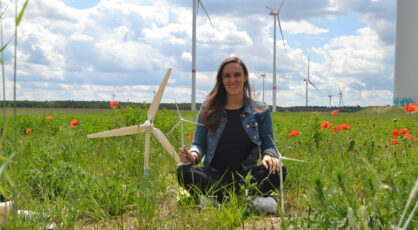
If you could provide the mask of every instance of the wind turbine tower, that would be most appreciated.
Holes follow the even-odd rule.
[[[307,79],[304,79],[304,80],[306,83],[306,108],[308,105],[308,87],[310,83],[320,94],[322,94],[319,90],[312,82],[310,79],[310,58],[308,55],[308,68]]]
[[[285,45],[282,31],[279,16],[279,14],[284,2],[284,0],[282,0],[282,2],[279,9],[276,11],[271,8],[266,6],[266,8],[270,10],[269,16],[270,15],[274,17],[274,29],[273,56],[273,98],[272,103],[273,101],[272,108],[272,112],[276,112],[276,89],[277,91],[276,84],[277,86],[276,81],[276,17],[277,19],[281,34],[284,48],[285,50]]]
[[[395,65],[393,101],[393,106],[401,106],[408,105],[411,103],[418,103],[418,92],[417,88],[418,84],[418,66],[416,62],[418,59],[418,27],[415,22],[418,22],[418,0],[398,0],[397,3],[396,32],[395,57]]]
[[[196,19],[199,5],[200,5],[206,14],[212,26],[214,26],[213,25],[209,16],[201,0],[193,0],[193,12],[192,41],[192,84],[191,105],[191,110],[196,110]]]
[[[338,92],[339,98],[339,107],[342,107],[343,103],[342,92],[340,88],[339,89],[339,94]]]

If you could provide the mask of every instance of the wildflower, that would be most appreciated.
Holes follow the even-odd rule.
[[[27,135],[31,134],[31,129],[26,129],[26,134],[29,134]]]
[[[71,126],[74,127],[78,124],[78,120],[72,120],[70,123]]]
[[[415,138],[415,142],[418,142],[418,138]]]
[[[390,142],[395,145],[398,144],[398,141],[393,139],[392,138]]]
[[[400,135],[399,131],[396,129],[395,128],[392,132],[393,136],[394,134],[395,139]]]
[[[100,126],[96,127],[99,129],[102,127]]]
[[[412,103],[411,104],[405,107],[405,111],[408,112],[412,112],[418,110],[418,106]]]
[[[405,134],[403,138],[405,139],[405,137],[408,141],[409,140],[413,137],[411,134],[407,133],[408,134]]]
[[[409,130],[406,128],[404,128],[400,130],[400,134],[404,134],[409,133]]]
[[[287,147],[289,150],[293,148],[291,146],[287,146]]]
[[[300,133],[299,132],[298,130],[292,130],[289,135],[292,137],[292,136],[296,136]]]
[[[113,108],[119,104],[121,102],[115,101],[114,102],[110,102],[110,107]]]
[[[188,136],[188,140],[193,139],[195,137],[193,136],[195,135],[191,134]]]
[[[330,127],[330,122],[328,121],[326,121],[323,123],[322,124],[321,126],[323,130]]]
[[[331,114],[333,116],[337,114],[338,112],[339,114],[339,110],[333,110]]]
[[[333,132],[336,133],[338,130],[338,126],[334,126],[333,128]]]
[[[349,124],[344,124],[340,127],[345,130],[349,129]]]
[[[52,120],[52,116],[48,116],[44,119],[48,120]]]

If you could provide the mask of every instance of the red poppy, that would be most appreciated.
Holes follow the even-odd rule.
[[[405,139],[405,137],[408,141],[409,140],[413,137],[411,134],[407,133],[408,134],[405,134],[403,138]]]
[[[349,124],[343,124],[341,127],[341,128],[346,130],[349,129],[350,125],[349,127]]]
[[[27,135],[31,134],[31,129],[26,129],[26,134],[29,134]]]
[[[337,114],[338,112],[339,114],[339,110],[333,110],[331,114],[333,116]]]
[[[52,120],[52,116],[48,116],[44,119],[48,120]]]
[[[411,104],[405,107],[405,111],[408,112],[412,112],[418,110],[418,106],[412,103]]]
[[[409,133],[409,130],[406,128],[404,128],[400,130],[400,134],[404,134]]]
[[[392,132],[392,133],[394,136],[396,140],[397,136],[401,135],[400,134],[398,130],[396,129],[395,128]]]
[[[292,130],[289,135],[292,136],[297,136],[299,133],[299,131],[297,130]]]
[[[194,138],[194,135],[192,134],[191,133],[188,137],[189,140]]]
[[[100,129],[102,127],[100,126],[96,127]]]
[[[390,142],[395,145],[398,144],[398,141],[393,139],[390,141]]]
[[[415,142],[418,142],[418,138],[415,138]]]
[[[70,123],[71,126],[74,127],[78,124],[78,120],[72,120]]]
[[[338,126],[334,126],[333,128],[333,132],[336,133],[338,130]]]
[[[114,102],[110,102],[110,107],[113,108],[119,104],[121,102],[115,101]]]
[[[322,124],[321,126],[323,130],[330,127],[330,122],[328,121],[326,121],[323,123]]]

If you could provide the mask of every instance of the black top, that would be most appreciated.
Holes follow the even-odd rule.
[[[240,116],[242,112],[243,108],[239,109],[225,110],[228,116],[228,120],[221,136],[216,149],[214,158],[211,163],[211,167],[215,168],[223,172],[226,169],[242,169],[242,163],[248,156],[251,151],[256,145],[251,140],[248,136],[244,129]]]

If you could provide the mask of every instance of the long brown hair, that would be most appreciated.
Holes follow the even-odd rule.
[[[247,68],[244,62],[240,58],[234,57],[230,57],[223,61],[219,67],[217,72],[216,83],[214,87],[207,97],[204,103],[201,114],[201,118],[203,123],[210,131],[215,132],[221,121],[223,115],[224,107],[226,103],[227,95],[223,82],[222,77],[224,68],[227,64],[234,63],[238,63],[242,68],[245,76],[247,80],[245,81],[243,91],[244,89],[244,96],[248,98],[250,105],[252,105],[251,88],[249,84],[248,76],[249,76]]]

